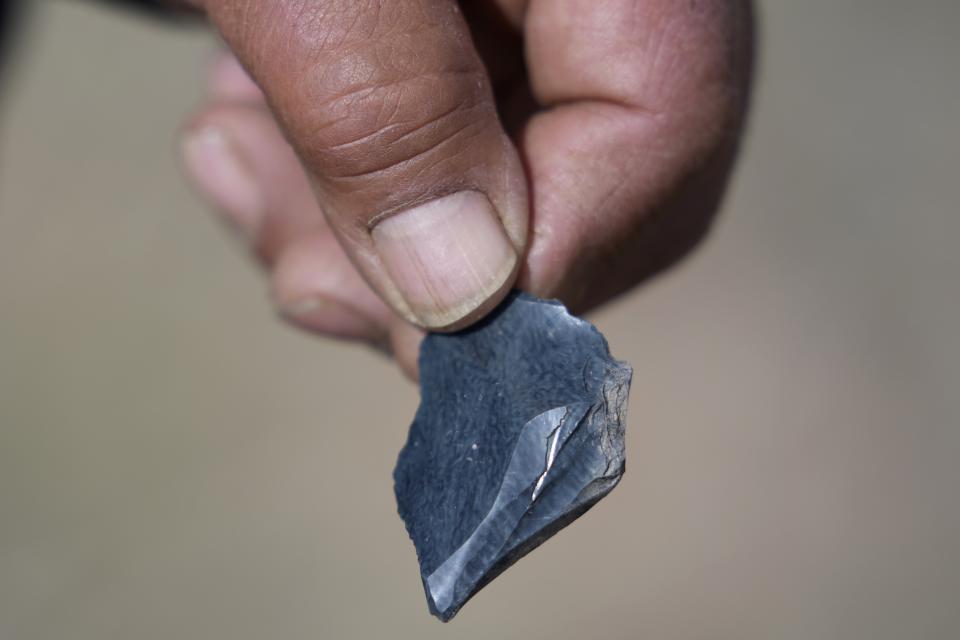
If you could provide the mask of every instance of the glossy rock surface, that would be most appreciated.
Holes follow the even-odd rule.
[[[472,595],[509,566],[586,511],[617,484],[624,471],[624,427],[631,368],[611,358],[605,339],[592,325],[569,314],[561,304],[515,292],[482,323],[455,334],[429,334],[420,352],[421,403],[394,473],[399,512],[416,547],[430,612],[447,622]]]

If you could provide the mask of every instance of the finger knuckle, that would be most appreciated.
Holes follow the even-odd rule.
[[[365,42],[328,55],[306,72],[300,83],[300,104],[306,105],[306,111],[297,118],[304,130],[295,132],[306,161],[315,165],[318,174],[329,180],[351,180],[374,176],[397,168],[436,161],[439,151],[450,145],[455,149],[481,133],[495,118],[485,75],[480,66],[455,60],[439,59],[434,44],[424,51],[424,45],[405,38],[398,42],[382,41],[372,44]]]

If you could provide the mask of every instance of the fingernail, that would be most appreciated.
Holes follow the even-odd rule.
[[[204,127],[187,133],[182,144],[184,161],[188,173],[200,191],[250,240],[255,239],[264,215],[264,198],[253,173],[239,156],[236,150],[220,128]]]
[[[499,217],[486,196],[476,191],[463,191],[428,202],[382,220],[372,229],[372,237],[382,263],[408,308],[408,319],[429,328],[446,328],[465,318],[502,289],[512,275],[517,264],[517,255],[502,226]]]
[[[385,333],[383,328],[360,312],[346,305],[322,295],[314,294],[287,301],[278,301],[279,312],[287,320],[300,327],[309,331],[352,340],[376,341],[384,339]]]

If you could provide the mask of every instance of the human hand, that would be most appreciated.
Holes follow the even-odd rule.
[[[459,329],[484,316],[515,286],[540,296],[561,299],[577,313],[598,305],[678,260],[702,239],[720,200],[735,155],[748,99],[752,54],[752,18],[748,0],[477,0],[459,4],[451,0],[277,0],[272,2],[197,0],[233,52],[214,65],[208,103],[189,121],[184,138],[185,167],[200,189],[241,231],[271,275],[273,296],[285,319],[309,331],[388,347],[406,373],[416,378],[416,354],[422,331]]]

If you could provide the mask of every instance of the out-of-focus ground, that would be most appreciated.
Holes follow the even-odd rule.
[[[199,30],[176,30],[80,3],[39,3],[5,92],[0,122],[0,638],[7,640],[396,638],[941,639],[960,635],[960,149],[960,3],[919,1],[771,2],[762,8],[762,61],[752,125],[732,195],[710,242],[685,266],[593,316],[618,355],[636,368],[629,420],[629,471],[620,487],[593,511],[491,584],[447,627],[428,617],[412,547],[395,512],[390,473],[418,395],[387,362],[364,350],[304,337],[280,326],[269,310],[261,277],[180,181],[174,158],[174,131],[184,111],[197,101],[210,40]]]

